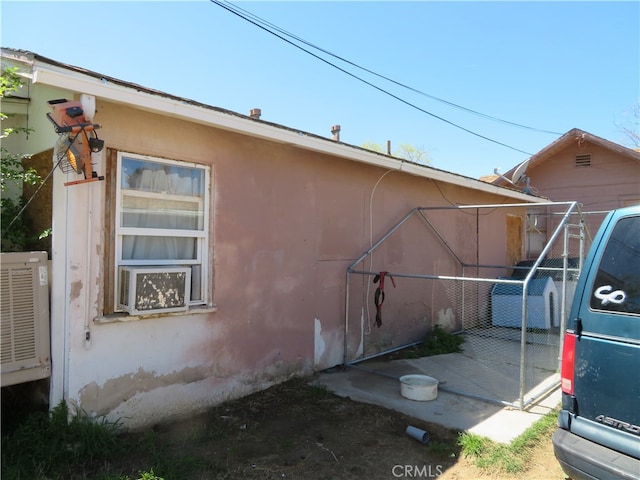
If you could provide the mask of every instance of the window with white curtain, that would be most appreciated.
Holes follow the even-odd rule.
[[[206,304],[209,300],[206,289],[209,227],[208,223],[209,187],[210,168],[206,166],[119,152],[117,169],[116,230],[116,266],[118,271],[123,266],[150,267],[189,267],[191,274],[190,305]]]

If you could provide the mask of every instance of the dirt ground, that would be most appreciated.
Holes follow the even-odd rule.
[[[308,386],[309,379],[294,379],[262,392],[219,406],[200,416],[170,424],[156,426],[153,431],[131,435],[132,448],[129,454],[104,467],[108,471],[116,471],[132,476],[154,467],[154,473],[169,480],[175,475],[170,472],[180,468],[180,478],[191,480],[218,479],[302,479],[306,480],[424,478],[459,479],[487,479],[562,480],[564,476],[554,457],[550,437],[530,452],[530,469],[514,475],[482,470],[474,466],[471,459],[462,456],[457,442],[458,433],[434,424],[429,424],[390,410],[337,397],[325,388]],[[429,431],[430,441],[426,446],[404,432],[409,424]]]

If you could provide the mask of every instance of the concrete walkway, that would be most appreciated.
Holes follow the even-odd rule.
[[[433,370],[433,360],[429,356],[422,359],[370,362],[350,367],[333,369],[321,373],[315,383],[323,385],[335,394],[339,396],[388,408],[427,422],[435,423],[455,430],[466,431],[490,438],[497,442],[508,443],[525,431],[528,427],[558,406],[561,400],[560,390],[556,389],[533,405],[523,411],[498,404],[447,391],[447,382]],[[443,383],[439,388],[437,398],[430,401],[414,401],[402,397],[399,379],[401,375],[423,373],[436,378]],[[500,382],[518,381],[517,377],[503,377]],[[479,384],[483,383],[482,377],[475,376],[472,380]],[[486,373],[495,377],[496,371]]]

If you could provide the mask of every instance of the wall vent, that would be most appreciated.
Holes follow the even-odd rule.
[[[0,301],[1,335],[1,386],[3,387],[47,378],[51,375],[48,277],[47,252],[0,253]]]
[[[575,156],[575,166],[578,167],[587,167],[591,166],[591,154],[580,154]]]

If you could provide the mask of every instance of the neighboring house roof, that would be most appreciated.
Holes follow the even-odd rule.
[[[346,159],[436,180],[494,194],[503,195],[520,201],[535,202],[546,201],[542,198],[526,194],[517,190],[484,182],[458,174],[419,164],[309,133],[259,119],[255,119],[238,113],[144,87],[95,72],[49,59],[28,51],[3,48],[1,55],[32,66],[32,82],[88,94],[114,102],[126,104],[162,115],[168,115],[190,121],[298,147],[304,149],[327,154]]]
[[[576,128],[574,128],[529,158],[527,168],[529,169],[542,163],[568,147],[574,143],[580,144],[585,142],[589,142],[597,145],[616,153],[640,162],[640,152],[636,150],[628,148],[605,139]],[[491,182],[496,185],[504,182],[503,177],[511,178],[514,172],[519,165],[516,165],[501,177],[499,176]]]

